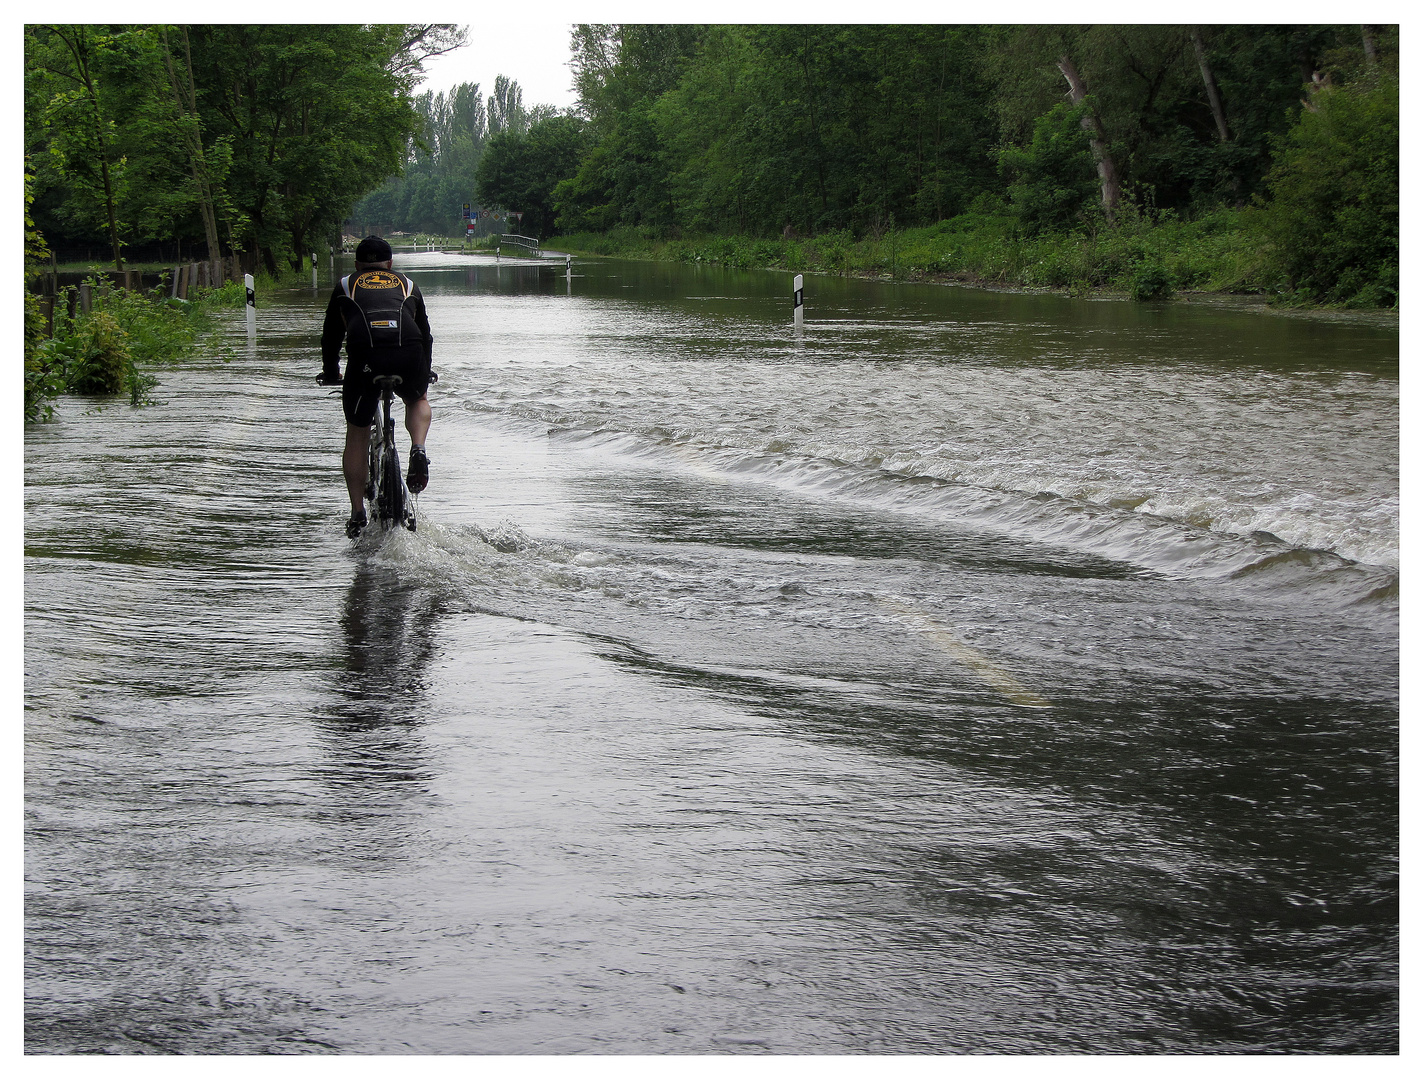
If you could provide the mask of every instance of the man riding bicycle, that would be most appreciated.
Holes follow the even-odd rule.
[[[416,494],[427,486],[429,465],[424,445],[432,414],[426,395],[430,380],[433,341],[420,289],[409,277],[393,272],[391,246],[381,237],[367,236],[355,249],[355,271],[338,282],[327,306],[321,341],[323,371],[317,380],[324,385],[342,384],[342,404],[348,426],[342,464],[352,508],[346,534],[354,540],[367,524],[364,499],[367,482],[369,437],[380,395],[373,382],[374,376],[397,375],[402,379],[395,389],[405,404],[405,425],[412,441],[407,480],[409,490]],[[344,380],[338,367],[342,340],[346,342],[347,362]]]

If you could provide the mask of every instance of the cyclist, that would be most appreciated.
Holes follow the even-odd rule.
[[[433,341],[421,291],[409,277],[392,271],[393,254],[389,243],[379,236],[367,236],[355,249],[355,271],[338,282],[327,306],[321,341],[322,372],[317,381],[325,385],[341,384],[343,409],[348,424],[342,465],[352,508],[346,534],[354,540],[367,523],[364,500],[367,481],[369,438],[380,396],[372,381],[374,375],[399,375],[402,381],[395,389],[405,404],[405,425],[412,441],[407,480],[409,491],[417,494],[427,486],[429,465],[424,446],[432,414],[426,395],[430,378]],[[344,381],[338,367],[342,339],[346,344],[347,361]]]

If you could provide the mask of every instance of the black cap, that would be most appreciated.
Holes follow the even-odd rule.
[[[354,254],[356,262],[375,263],[387,261],[393,258],[392,250],[388,242],[380,237],[372,235],[365,238],[358,245]]]

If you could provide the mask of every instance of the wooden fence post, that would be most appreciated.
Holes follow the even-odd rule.
[[[92,287],[87,283],[79,285],[79,304],[81,311],[85,314],[89,314],[92,309]]]
[[[45,319],[45,337],[51,339],[54,335],[54,314],[56,297],[52,294],[45,294],[40,299],[40,306]]]

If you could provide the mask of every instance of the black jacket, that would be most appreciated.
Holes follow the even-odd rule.
[[[338,368],[341,343],[345,340],[349,360],[358,356],[364,360],[375,350],[396,349],[406,352],[419,345],[428,367],[432,358],[433,340],[422,296],[417,285],[409,277],[383,269],[368,269],[342,278],[334,290],[327,307],[321,342],[323,371],[335,372]]]

